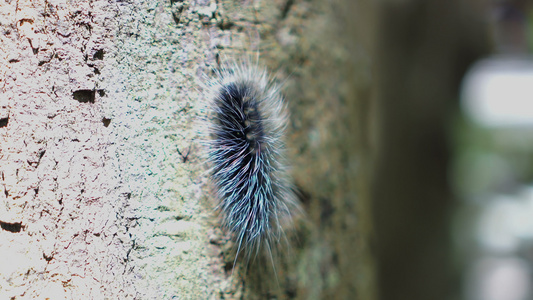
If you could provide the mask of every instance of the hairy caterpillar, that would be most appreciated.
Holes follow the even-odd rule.
[[[217,208],[221,214],[223,227],[232,234],[236,243],[236,258],[242,252],[247,260],[264,248],[271,256],[273,248],[284,238],[283,224],[291,221],[291,211],[298,209],[284,160],[284,144],[283,139],[288,120],[288,112],[278,86],[270,79],[266,70],[248,62],[233,62],[216,70],[213,77],[207,80],[206,88],[211,116],[207,125],[207,159],[210,166],[209,172],[218,203]]]

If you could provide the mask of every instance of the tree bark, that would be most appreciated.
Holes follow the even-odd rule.
[[[368,55],[355,36],[341,34],[350,17],[341,17],[346,3],[313,1],[202,1],[11,1],[0,4],[1,43],[0,74],[0,255],[8,259],[0,260],[0,298],[20,299],[44,298],[63,299],[263,299],[268,296],[283,299],[375,299],[374,268],[369,243],[372,232],[370,205],[370,144],[369,123],[371,75]],[[292,116],[287,141],[294,180],[306,215],[297,221],[294,242],[275,272],[260,264],[232,266],[231,245],[213,210],[216,203],[209,191],[197,120],[205,117],[205,103],[200,90],[201,75],[217,67],[217,60],[249,54],[259,50],[261,63],[267,65],[282,82]]]
[[[112,113],[105,110],[105,103],[114,95],[99,83],[105,74],[114,33],[113,18],[115,14],[107,1],[84,2],[6,1],[0,5],[2,35],[0,44],[2,56],[0,63],[2,124],[0,132],[0,252],[3,258],[0,267],[0,299],[65,298],[132,298],[136,293],[132,283],[133,277],[126,262],[133,245],[129,229],[134,223],[125,216],[131,215],[129,200],[132,189],[127,187],[123,173],[117,171],[121,162],[116,155],[119,138],[115,134],[117,126]]]

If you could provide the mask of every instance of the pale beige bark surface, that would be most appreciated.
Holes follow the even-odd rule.
[[[123,216],[130,214],[128,203],[131,190],[125,186],[122,174],[116,168],[118,161],[113,149],[115,125],[109,125],[104,107],[106,89],[98,84],[108,61],[109,41],[114,33],[112,24],[114,15],[106,1],[87,2],[5,1],[0,6],[1,39],[0,48],[0,94],[3,123],[0,129],[0,234],[0,299],[18,299],[131,297],[137,293],[132,285],[133,278],[126,262],[133,243],[127,230],[133,223]]]
[[[40,299],[167,298],[177,295],[205,294],[214,287],[207,283],[206,235],[198,223],[202,216],[198,203],[201,196],[198,178],[200,168],[196,165],[196,173],[179,165],[184,163],[176,148],[186,151],[193,144],[192,113],[187,117],[195,84],[192,71],[181,70],[178,75],[172,73],[181,64],[195,66],[194,55],[182,50],[194,44],[185,42],[201,24],[198,18],[191,20],[195,25],[180,30],[172,19],[169,3],[112,3],[105,1],[12,1],[3,3],[0,9],[3,34],[1,38],[2,112],[0,167],[2,193],[0,193],[0,252],[3,258],[0,264],[0,298]],[[197,156],[191,154],[188,164]],[[157,32],[163,26],[167,31]]]

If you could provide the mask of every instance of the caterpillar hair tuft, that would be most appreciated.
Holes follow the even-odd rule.
[[[270,79],[265,69],[247,62],[233,62],[216,70],[205,86],[210,112],[207,129],[208,138],[206,143],[210,177],[217,201],[217,209],[221,214],[223,228],[232,233],[236,246],[236,258],[242,252],[248,261],[261,250],[266,250],[272,257],[272,251],[284,237],[284,224],[291,221],[291,212],[298,208],[293,191],[291,181],[287,174],[287,166],[284,156],[285,149],[284,136],[288,121],[288,111],[278,85]]]

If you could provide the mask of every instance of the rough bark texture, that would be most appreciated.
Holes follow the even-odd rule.
[[[339,35],[344,25],[335,21],[344,5],[305,1],[79,1],[10,1],[0,3],[0,214],[0,286],[0,298],[103,299],[240,299],[290,298],[305,299],[374,299],[373,265],[367,243],[371,229],[368,209],[367,120],[369,80],[367,57],[356,42]],[[198,137],[197,120],[203,117],[205,102],[200,99],[199,78],[217,66],[217,60],[248,54],[260,50],[261,60],[285,83],[284,88],[292,114],[288,140],[289,156],[306,214],[297,224],[294,244],[274,273],[259,262],[247,268],[238,264],[232,273],[231,243],[220,229],[208,185]]]
[[[121,163],[116,155],[117,140],[112,134],[118,125],[108,123],[113,116],[105,111],[103,103],[109,100],[105,88],[98,84],[108,61],[109,41],[113,35],[113,14],[107,1],[84,2],[6,1],[0,5],[1,40],[0,49],[1,110],[4,123],[0,130],[0,251],[3,258],[0,264],[0,299],[35,298],[105,298],[130,297],[136,294],[127,262],[133,243],[128,230],[132,222],[126,217],[130,213],[129,198],[131,190],[126,187],[123,174],[117,170]]]

